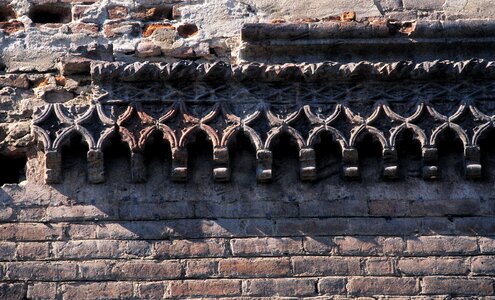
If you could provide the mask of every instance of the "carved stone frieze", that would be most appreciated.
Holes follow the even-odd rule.
[[[383,178],[397,179],[399,166],[396,147],[401,131],[410,130],[421,144],[423,160],[423,177],[428,180],[438,178],[438,137],[448,129],[456,133],[464,145],[465,174],[468,179],[481,177],[479,138],[492,127],[495,114],[493,103],[495,83],[488,81],[447,80],[435,81],[430,80],[376,81],[337,80],[316,82],[300,80],[223,80],[180,80],[188,71],[183,71],[172,80],[157,80],[151,72],[146,78],[140,75],[141,69],[167,69],[169,77],[174,67],[152,64],[122,66],[122,72],[114,70],[108,74],[105,70],[114,63],[92,68],[100,70],[93,88],[93,105],[76,108],[61,103],[49,104],[35,116],[32,128],[42,143],[46,157],[46,182],[61,182],[61,147],[74,134],[80,134],[88,146],[88,178],[90,182],[99,183],[104,181],[103,149],[115,133],[130,147],[131,173],[135,182],[146,181],[146,171],[143,154],[147,141],[158,130],[170,146],[172,154],[172,179],[179,181],[187,180],[188,171],[187,143],[200,131],[207,135],[213,147],[214,177],[217,181],[228,181],[230,176],[228,145],[239,132],[249,137],[256,151],[258,181],[265,182],[272,179],[272,148],[275,139],[283,134],[288,134],[298,146],[301,180],[316,180],[315,146],[323,132],[329,133],[340,146],[342,153],[342,177],[349,179],[359,178],[359,158],[356,145],[365,134],[370,134],[381,144],[383,159]],[[221,65],[231,70],[246,69],[250,66],[233,67]],[[101,80],[103,72],[106,77],[114,76],[112,80]],[[124,76],[130,76],[134,80],[122,82]],[[267,66],[265,70],[277,66]]]

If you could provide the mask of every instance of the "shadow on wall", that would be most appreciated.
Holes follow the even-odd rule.
[[[261,184],[256,182],[256,154],[249,138],[239,133],[230,146],[232,175],[230,183],[213,182],[212,144],[200,131],[188,146],[190,176],[188,181],[183,183],[173,182],[170,177],[171,161],[170,147],[161,134],[156,133],[146,146],[145,153],[149,181],[141,184],[131,183],[129,147],[116,134],[104,148],[106,181],[102,184],[88,184],[86,155],[88,147],[77,134],[63,148],[63,182],[52,186],[38,185],[28,182],[20,186],[7,184],[2,191],[2,207],[12,209],[18,213],[27,208],[44,208],[43,222],[86,222],[99,225],[96,233],[105,237],[117,235],[132,239],[165,239],[178,237],[193,238],[243,236],[365,235],[384,234],[410,235],[432,231],[453,234],[450,218],[495,215],[495,193],[488,182],[493,182],[495,178],[490,168],[485,170],[486,176],[482,181],[467,181],[462,176],[462,146],[455,136],[447,131],[440,139],[440,167],[444,173],[441,180],[428,182],[420,178],[419,145],[406,130],[398,145],[398,152],[405,179],[391,182],[379,180],[381,146],[370,135],[364,135],[358,143],[364,176],[361,182],[345,182],[339,175],[341,164],[340,147],[330,135],[321,135],[319,142],[315,145],[319,180],[314,183],[302,183],[298,177],[298,149],[289,135],[280,135],[271,148],[274,154],[273,183]],[[489,167],[494,165],[495,150],[493,132],[481,138],[483,161]],[[423,222],[416,217],[442,217],[442,224]],[[476,229],[468,234],[488,233]],[[5,165],[17,163],[11,160]]]

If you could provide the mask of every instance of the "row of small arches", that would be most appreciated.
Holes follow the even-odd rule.
[[[345,149],[330,132],[322,132],[315,143],[314,150],[315,155],[313,164],[315,168],[316,180],[325,178],[325,157],[331,157],[334,166],[338,166],[338,172],[345,178],[366,180],[370,176],[377,178],[377,172],[382,174],[387,158],[382,143],[372,133],[363,133],[356,141],[354,149],[357,153],[357,161],[350,160],[344,153]],[[421,177],[425,165],[432,166],[439,166],[440,170],[451,168],[450,164],[441,163],[445,156],[449,156],[451,152],[458,154],[455,162],[456,172],[459,176],[464,172],[462,166],[466,167],[466,153],[463,141],[459,138],[454,130],[449,128],[438,136],[438,162],[425,162],[424,148],[416,136],[414,131],[410,129],[403,130],[397,137],[397,142],[394,150],[397,154],[397,160],[391,164],[397,167],[397,174],[393,179],[408,177]],[[249,135],[239,130],[232,139],[227,149],[227,156],[235,157],[237,151],[249,151],[255,167],[252,171],[257,173],[258,181],[267,181],[278,178],[284,174],[278,174],[277,166],[283,165],[284,153],[292,151],[293,156],[299,159],[299,171],[303,172],[304,159],[301,155],[301,149],[291,134],[287,132],[283,132],[275,137],[268,152],[274,156],[267,160],[260,156]],[[211,158],[215,169],[228,169],[222,171],[230,173],[230,169],[235,169],[235,160],[230,159],[222,160],[215,157],[215,150],[208,135],[199,129],[184,147],[185,159],[178,159],[180,164],[175,163],[174,150],[161,131],[155,130],[150,135],[140,153],[146,161],[152,148],[156,148],[157,144],[161,145],[158,153],[164,157],[171,157],[172,168],[185,168],[186,175],[181,177],[181,181],[192,176],[194,169],[187,171],[189,166],[188,160],[192,161],[199,147],[202,152],[208,147],[209,153],[214,152]],[[133,152],[120,134],[114,131],[102,146],[103,157],[101,161],[106,161],[106,157],[111,156],[116,147],[127,153],[128,157],[132,157]],[[80,154],[91,150],[80,134],[76,131],[61,144],[60,158],[64,160],[67,154],[79,149]],[[491,153],[491,149],[495,149],[495,130],[491,129],[479,140],[481,144],[479,161],[473,164],[480,165],[487,160],[485,153]],[[273,176],[260,180],[259,173],[267,170],[271,173],[273,164]],[[345,168],[356,168],[359,175],[346,176]],[[406,167],[411,165],[411,160],[416,167],[415,171],[409,172]],[[369,167],[370,157],[375,157],[374,162],[375,166]],[[369,169],[375,170],[370,173]]]

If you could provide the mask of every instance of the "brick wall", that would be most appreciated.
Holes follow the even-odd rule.
[[[2,191],[2,201],[9,204],[1,209],[0,240],[1,299],[123,299],[148,299],[204,297],[316,297],[320,296],[353,297],[397,297],[402,300],[412,296],[481,296],[494,295],[495,253],[495,226],[493,193],[487,183],[470,183],[460,178],[426,184],[422,179],[392,182],[364,178],[362,182],[345,182],[335,176],[309,185],[294,180],[290,173],[278,174],[272,184],[257,184],[249,169],[234,168],[231,183],[214,183],[207,163],[196,170],[188,183],[173,183],[166,172],[160,172],[167,164],[167,160],[149,161],[152,175],[148,184],[133,184],[124,174],[128,163],[123,157],[107,166],[110,180],[102,185],[86,184],[84,164],[68,157],[64,163],[65,182],[51,187],[40,184],[5,185]],[[288,163],[286,171],[296,171],[295,161],[286,158]],[[247,154],[243,159],[248,164],[256,162]]]

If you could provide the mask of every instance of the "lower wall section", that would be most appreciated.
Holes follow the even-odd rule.
[[[69,239],[67,227],[61,231],[61,236],[53,235],[46,241],[46,235],[24,235],[25,241],[4,241],[0,243],[2,282],[0,286],[1,299],[103,299],[151,299],[205,297],[301,297],[338,296],[342,298],[365,296],[379,297],[394,296],[405,299],[409,296],[436,296],[443,298],[450,296],[473,296],[478,297],[495,295],[495,237],[453,236],[438,235],[410,237],[388,236],[330,236],[172,239],[168,240],[84,239],[82,235],[75,239]],[[45,224],[49,228],[56,228],[56,224]]]
[[[495,299],[495,191],[484,183],[428,183],[423,186],[403,185],[401,191],[397,182],[368,185],[358,182],[350,187],[326,183],[307,185],[251,185],[213,184],[209,187],[203,183],[166,185],[162,183],[135,185],[126,182],[98,185],[79,184],[75,175],[72,181],[56,186],[38,185],[29,182],[16,185],[4,185],[0,190],[0,300],[21,299],[158,299],[225,298],[236,299],[277,298],[344,299],[349,298],[423,300],[432,299]]]

